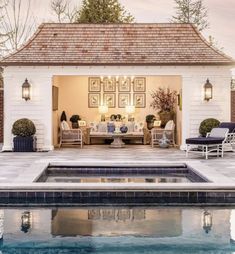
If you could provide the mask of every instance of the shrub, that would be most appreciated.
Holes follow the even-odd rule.
[[[17,120],[13,125],[12,130],[13,135],[18,136],[25,137],[29,137],[35,134],[36,133],[36,129],[34,123],[30,120],[25,118]]]
[[[80,116],[78,115],[72,115],[72,118],[71,116],[70,120],[72,123],[76,123],[80,120],[81,120]]]
[[[148,123],[152,123],[156,118],[154,117],[156,116],[151,114],[146,116],[146,122]]]
[[[212,129],[218,127],[220,123],[221,122],[216,119],[212,118],[208,118],[208,119],[203,120],[200,125],[199,130],[199,132],[204,138],[209,131],[210,133]]]

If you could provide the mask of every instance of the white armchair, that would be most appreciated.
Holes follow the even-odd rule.
[[[61,122],[60,131],[60,143],[59,147],[61,147],[63,145],[80,145],[82,149],[83,145],[83,134],[81,129],[71,129],[66,121],[62,121],[64,122]]]

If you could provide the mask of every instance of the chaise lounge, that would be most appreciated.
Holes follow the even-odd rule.
[[[198,153],[203,155],[207,159],[210,154],[216,152],[217,157],[221,156],[222,158],[224,154],[224,146],[226,143],[227,137],[229,132],[229,128],[213,128],[211,132],[205,137],[190,138],[186,139],[186,157],[188,157],[189,153]]]

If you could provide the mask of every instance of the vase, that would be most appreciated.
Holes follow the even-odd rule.
[[[151,130],[154,126],[154,122],[147,122],[147,126],[148,130]]]
[[[78,122],[72,122],[72,129],[78,129],[79,127]]]
[[[170,144],[170,141],[166,136],[165,132],[163,132],[163,136],[159,141],[159,147],[162,148],[169,148]]]
[[[123,133],[127,133],[128,129],[128,127],[124,125],[125,126],[120,127],[120,131]]]
[[[162,111],[164,112],[160,112],[159,115],[161,122],[161,127],[164,128],[167,122],[171,120],[174,120],[175,114],[175,112],[173,111]]]

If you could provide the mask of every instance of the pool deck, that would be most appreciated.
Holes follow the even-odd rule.
[[[73,163],[90,163],[95,165],[98,163],[112,163],[113,165],[121,163],[127,164],[128,163],[135,163],[144,165],[146,163],[182,163],[186,162],[193,163],[200,163],[206,167],[213,170],[217,176],[219,178],[223,179],[223,184],[230,186],[234,186],[235,191],[235,153],[229,152],[225,154],[224,158],[209,157],[209,161],[195,155],[191,155],[190,158],[185,159],[185,152],[179,150],[175,148],[167,149],[151,148],[150,146],[138,145],[129,145],[122,149],[112,149],[104,145],[89,145],[91,146],[86,146],[82,149],[78,148],[63,148],[48,152],[28,153],[16,153],[6,152],[0,153],[0,183],[2,184],[18,182],[22,183],[27,183],[29,178],[36,175],[39,172],[34,172],[35,168],[35,165],[39,164],[56,163],[64,163],[68,162]],[[227,184],[225,181],[224,179],[228,179]]]

